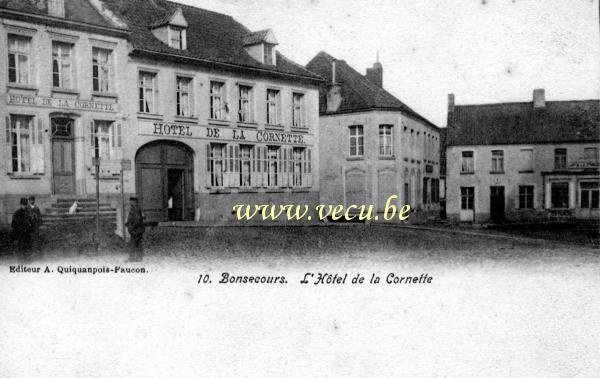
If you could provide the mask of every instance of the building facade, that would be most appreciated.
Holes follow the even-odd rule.
[[[92,5],[108,20],[122,26],[124,35],[111,54],[109,79],[115,89],[108,97],[114,105],[102,111],[115,117],[91,115],[73,125],[73,170],[94,179],[93,161],[100,161],[100,194],[116,205],[120,197],[120,169],[125,165],[123,190],[126,196],[137,195],[149,221],[215,220],[233,220],[233,206],[239,204],[317,204],[319,191],[318,110],[318,86],[321,78],[277,53],[277,42],[272,31],[266,30],[252,33],[229,16],[161,0],[106,1],[66,0],[67,8],[70,1]],[[48,195],[50,201],[61,195],[87,196],[96,192],[93,180],[75,181],[75,189],[63,189],[62,176],[42,173],[37,181],[48,187],[35,193]],[[23,182],[14,180],[15,192],[22,193]],[[97,85],[95,81],[81,79],[82,85]],[[96,58],[103,63],[107,61],[105,54]],[[76,71],[91,76],[77,65]],[[89,106],[95,109],[101,106],[90,102]]]
[[[361,75],[342,60],[338,60],[322,51],[306,67],[324,78],[328,82],[321,87],[320,98],[321,204],[374,205],[378,212],[383,212],[389,198],[394,195],[398,198],[389,203],[399,206],[409,204],[418,213],[413,213],[413,218],[417,218],[416,214],[438,217],[439,211],[439,129],[389,93],[383,89],[383,69],[380,62],[368,69],[366,75]]]
[[[450,220],[467,222],[540,221],[556,219],[599,219],[599,199],[600,177],[598,154],[600,135],[600,101],[546,101],[544,90],[535,90],[532,102],[479,105],[454,105],[454,95],[449,95],[447,165],[447,212]]]
[[[19,197],[36,195],[41,208],[49,206],[56,196],[85,196],[95,192],[95,171],[92,166],[92,158],[96,149],[120,153],[124,123],[123,99],[125,76],[117,67],[126,65],[128,60],[127,40],[129,33],[127,26],[101,14],[96,3],[83,0],[23,2],[0,1],[0,50],[3,56],[0,60],[0,126],[2,130],[2,158],[0,180],[0,223],[8,223],[11,215],[18,206]],[[110,191],[115,185],[111,183],[102,183],[102,191]],[[92,129],[97,129],[102,138],[91,140]]]

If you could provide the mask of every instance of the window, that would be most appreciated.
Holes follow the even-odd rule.
[[[493,151],[492,152],[492,164],[491,171],[496,173],[504,171],[503,160],[504,155],[502,150],[495,150]]]
[[[305,163],[304,156],[304,148],[297,148],[293,148],[292,165],[292,186],[297,187],[301,187],[303,184],[303,168]]]
[[[44,163],[43,128],[41,123],[38,123],[38,127],[36,128],[33,121],[33,117],[17,115],[11,115],[9,129],[7,133],[7,143],[11,149],[11,171],[14,173],[43,173],[44,169]]]
[[[555,170],[563,170],[567,168],[567,149],[565,148],[557,148],[556,150],[555,148],[554,167]]]
[[[392,125],[379,125],[379,156],[386,156],[391,157],[393,154],[393,146],[392,129]]]
[[[240,148],[240,184],[239,182],[240,187],[250,187],[251,185],[252,160],[251,158],[253,146],[247,145],[241,145]]]
[[[30,48],[31,44],[31,38],[22,36],[12,35],[8,35],[8,66],[9,82],[19,84],[31,84],[31,52]]]
[[[474,155],[473,151],[463,151],[462,154],[462,160],[461,173],[473,173],[474,171]]]
[[[53,74],[53,87],[58,88],[71,89],[73,85],[72,79],[73,79],[72,45],[67,43],[59,42],[52,42],[52,54],[53,58],[52,62]]]
[[[600,200],[600,182],[581,182],[580,185],[580,199],[581,197],[580,207],[583,209],[598,209]]]
[[[596,161],[598,160],[598,148],[596,147],[588,147],[584,148],[584,158],[585,160]]]
[[[113,71],[112,66],[112,52],[109,50],[98,48],[93,48],[92,61],[93,59],[93,91],[105,93],[112,90],[111,76]]]
[[[267,89],[267,124],[274,125],[279,125],[279,90]]]
[[[432,179],[431,182],[431,202],[434,203],[438,203],[440,198],[440,183],[439,179]]]
[[[521,172],[528,173],[533,171],[532,158],[533,154],[533,150],[531,149],[524,149],[520,150],[520,159],[521,169],[518,171]]]
[[[157,77],[156,73],[147,72],[139,71],[139,112],[144,113],[158,113],[158,96]]]
[[[176,112],[177,116],[184,117],[193,117],[192,106],[192,79],[185,77],[181,77],[177,76],[176,79]]]
[[[110,121],[94,121],[93,140],[93,144],[95,152],[95,156],[97,156],[102,160],[112,160],[120,158],[120,148],[122,147],[121,124],[116,124]]]
[[[222,144],[211,143],[209,147],[208,162],[208,168],[210,175],[210,186],[215,187],[222,187],[224,184],[223,180],[224,174],[224,151],[226,146]]]
[[[210,97],[211,115],[211,119],[218,120],[225,120],[226,111],[226,107],[224,99],[224,82],[211,81],[210,85]]]
[[[464,210],[473,210],[474,208],[474,187],[461,187],[461,209]]]
[[[553,209],[565,209],[569,207],[569,182],[555,182],[551,184],[551,204]]]
[[[239,107],[238,116],[239,114],[238,121],[241,122],[253,122],[253,116],[252,108],[253,110],[252,95],[252,90],[253,88],[249,86],[239,85]]]
[[[169,26],[169,46],[176,49],[183,50],[187,49],[186,42],[186,31],[184,28]]]
[[[279,156],[280,152],[280,147],[268,146],[268,166],[267,187],[277,187],[279,184],[279,179],[278,174],[280,170]]]
[[[429,195],[429,187],[428,189],[429,182],[429,178],[424,177],[423,179],[422,192],[422,198],[423,204],[427,204],[428,203]]]
[[[270,44],[264,44],[264,55],[263,60],[264,64],[271,65],[275,64],[274,63],[273,58],[273,50],[274,46]]]
[[[525,186],[519,186],[519,209],[534,209],[534,186],[530,185]]]
[[[349,126],[350,150],[350,157],[360,157],[364,155],[364,142],[363,127],[361,124],[356,126]]]
[[[305,123],[305,115],[304,94],[300,93],[293,93],[293,126],[298,128],[302,128],[306,126]]]

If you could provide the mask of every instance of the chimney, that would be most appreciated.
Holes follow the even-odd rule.
[[[366,71],[366,76],[369,81],[381,88],[383,88],[383,69],[381,63],[377,62],[375,63],[374,63],[372,68],[367,68]]]
[[[545,97],[545,90],[543,89],[534,89],[533,94],[533,105],[534,109],[540,109],[545,108],[546,104]]]
[[[327,91],[327,107],[326,112],[336,112],[341,104],[342,99],[341,94],[341,85],[337,83],[337,77],[336,72],[337,64],[335,58],[332,62],[332,81],[328,84]]]
[[[448,94],[448,112],[449,114],[454,112],[455,102],[455,96],[453,93],[449,93],[451,94]]]
[[[48,12],[49,16],[64,18],[65,18],[65,0],[48,0]]]

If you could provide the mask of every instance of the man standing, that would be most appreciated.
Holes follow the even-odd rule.
[[[139,206],[138,199],[134,197],[130,197],[130,211],[127,220],[125,224],[131,237],[130,244],[130,256],[128,261],[133,262],[137,262],[142,261],[143,257],[142,238],[145,230],[143,217],[141,209]]]
[[[33,230],[33,221],[28,206],[28,200],[25,198],[20,198],[20,208],[14,213],[11,225],[12,229],[12,238],[17,241],[18,258],[26,262],[30,260],[31,238],[31,234]]]
[[[39,253],[41,253],[42,246],[42,242],[40,232],[40,228],[43,223],[42,215],[40,209],[35,205],[35,196],[30,196],[29,199],[28,209],[32,220],[32,244],[35,250]]]

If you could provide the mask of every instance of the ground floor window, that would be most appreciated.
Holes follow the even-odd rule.
[[[225,146],[224,144],[211,143],[209,149],[207,158],[208,162],[208,169],[210,177],[210,187],[223,187],[224,161],[224,153],[223,153]]]
[[[240,167],[239,171],[240,173],[239,177],[240,181],[240,187],[251,187],[252,183],[251,177],[252,171],[252,155],[254,147],[250,145],[240,145]]]
[[[33,117],[21,115],[12,115],[7,118],[6,142],[9,147],[10,171],[14,173],[21,173],[38,174],[44,172],[44,165],[43,126],[41,121],[37,123],[37,128]]]
[[[277,187],[279,182],[279,178],[278,173],[281,168],[279,160],[280,160],[280,147],[268,146],[268,174],[267,187]]]
[[[534,207],[534,186],[530,185],[526,185],[528,186],[519,186],[519,208],[522,209],[533,209]]]
[[[428,202],[429,194],[429,190],[428,186],[429,182],[429,178],[425,177],[423,179],[422,194],[422,198],[423,204],[427,204]]]
[[[100,160],[112,160],[121,158],[122,137],[121,134],[121,124],[110,121],[92,121],[92,146],[94,149],[94,156],[100,157]]]
[[[551,184],[551,202],[552,208],[557,209],[565,209],[569,207],[569,182],[555,182]]]
[[[473,210],[474,208],[474,187],[462,187],[460,188],[461,192],[461,209],[464,210]]]
[[[434,203],[438,203],[440,199],[440,186],[439,179],[431,179],[431,202]]]
[[[598,209],[600,200],[600,182],[581,182],[580,185],[580,207],[583,209]]]

